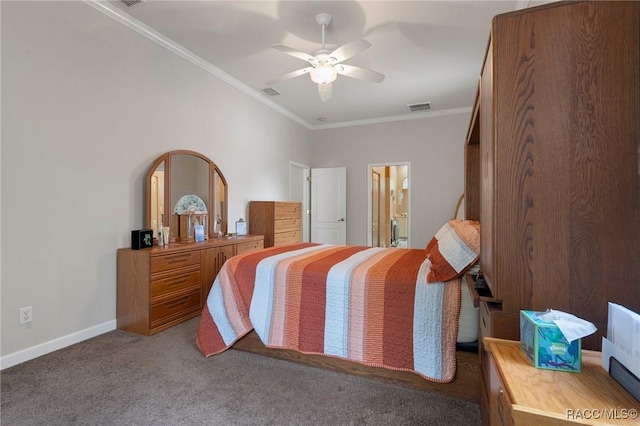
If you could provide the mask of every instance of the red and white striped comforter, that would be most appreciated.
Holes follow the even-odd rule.
[[[426,278],[430,265],[425,250],[324,245],[309,243],[297,243],[239,255],[228,260],[216,278],[203,310],[197,335],[197,345],[205,356],[221,353],[253,328],[267,347],[292,349],[307,353],[339,357],[369,365],[418,373],[430,381],[447,382],[453,380],[456,368],[456,344],[461,288],[459,279],[441,283],[427,283]]]

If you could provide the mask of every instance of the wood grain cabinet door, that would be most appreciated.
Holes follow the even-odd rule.
[[[487,363],[484,365],[489,367],[489,387],[490,391],[489,400],[489,407],[490,425],[495,426],[510,426],[514,424],[511,414],[511,399],[499,374],[492,354],[487,352]]]

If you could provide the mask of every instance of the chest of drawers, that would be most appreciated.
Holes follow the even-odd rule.
[[[301,203],[293,202],[257,201],[251,201],[249,207],[249,229],[251,233],[264,235],[264,246],[269,247],[298,242],[302,241],[302,212]]]
[[[117,255],[118,268],[117,277],[117,324],[119,329],[146,335],[152,335],[199,315],[215,277],[226,260],[231,256],[263,248],[263,236],[250,235],[245,237],[231,238],[214,238],[201,243],[170,244],[166,247],[155,247],[143,250],[119,249]]]

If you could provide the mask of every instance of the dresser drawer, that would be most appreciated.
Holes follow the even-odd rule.
[[[200,265],[200,256],[201,254],[199,250],[193,250],[172,254],[168,254],[151,258],[151,274],[164,271],[185,267],[192,265]]]
[[[284,244],[299,242],[301,241],[301,231],[292,231],[288,232],[279,233],[274,235],[274,245],[276,246]]]
[[[241,254],[261,249],[265,246],[263,240],[257,240],[259,241],[254,241],[237,244],[236,254],[238,255]]]
[[[274,231],[277,233],[291,231],[297,231],[301,230],[301,219],[280,219],[275,221]]]
[[[183,294],[161,302],[153,304],[151,307],[151,329],[155,328],[167,322],[200,310],[201,293],[199,288],[190,293]]]
[[[279,219],[296,219],[301,217],[301,208],[299,203],[276,203],[275,208],[275,212],[274,219],[278,220]]]
[[[200,271],[198,267],[196,269],[176,275],[163,276],[151,281],[151,298],[161,296],[168,293],[186,289],[190,287],[194,287],[199,288],[201,282]]]

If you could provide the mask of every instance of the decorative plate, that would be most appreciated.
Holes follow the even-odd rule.
[[[176,204],[174,210],[174,214],[187,214],[191,213],[193,214],[204,213],[208,213],[207,208],[205,204],[201,198],[196,195],[190,194],[181,197]]]

